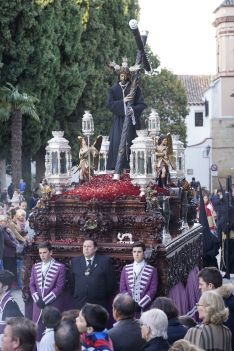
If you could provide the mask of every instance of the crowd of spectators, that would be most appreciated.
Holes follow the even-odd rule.
[[[21,184],[21,191],[12,193],[13,202],[7,201],[8,194],[0,208],[0,308],[1,315],[0,330],[2,335],[2,351],[96,351],[206,351],[234,351],[234,284],[223,284],[222,274],[217,267],[205,267],[198,273],[198,279],[201,296],[197,302],[194,319],[187,315],[180,315],[179,309],[171,298],[165,297],[156,297],[157,281],[157,272],[144,261],[144,245],[133,245],[133,254],[134,262],[124,267],[121,277],[120,292],[114,297],[111,312],[104,302],[94,301],[97,292],[93,287],[91,303],[87,298],[81,306],[77,304],[77,309],[63,311],[47,302],[41,298],[40,315],[44,328],[42,335],[38,341],[37,324],[23,316],[11,293],[11,288],[22,288],[22,276],[23,266],[22,253],[25,247],[31,243],[33,236],[27,229],[28,224],[27,203],[23,196],[23,187],[27,185]],[[109,260],[101,260],[96,253],[97,248],[94,240],[86,240],[84,247],[84,256],[73,261],[73,272],[76,278],[74,291],[80,296],[79,283],[86,284],[93,271],[97,272],[102,269],[101,275],[109,264]],[[206,194],[204,198],[205,208],[210,229],[213,235],[220,236],[222,231],[222,217],[223,213],[222,192],[217,191],[211,198]],[[60,264],[52,259],[52,249],[48,248],[48,261],[42,259],[42,277],[48,273],[52,262],[56,265]],[[143,292],[144,268],[146,273],[148,289],[143,295],[131,288],[131,281],[139,276],[138,288]],[[30,208],[35,207],[39,198],[34,194],[30,201]],[[193,186],[198,190],[199,184],[194,180]],[[35,267],[35,275],[39,268]],[[34,302],[38,305],[37,297]]]
[[[12,299],[10,308],[17,316],[6,319],[4,332],[2,340],[2,351],[9,351],[17,350],[26,351],[80,351],[141,351],[218,351],[233,351],[232,333],[234,329],[234,311],[232,307],[234,287],[232,284],[223,284],[221,273],[215,266],[201,269],[198,276],[201,295],[197,304],[197,318],[192,320],[186,316],[180,316],[178,308],[170,298],[164,297],[157,297],[148,309],[142,312],[140,318],[136,318],[137,314],[135,300],[127,293],[118,293],[114,299],[112,312],[115,322],[111,329],[108,325],[110,315],[106,308],[98,304],[87,303],[79,310],[69,310],[62,313],[56,307],[48,306],[42,309],[42,320],[46,329],[40,341],[36,343],[36,324],[20,315],[17,305]],[[5,287],[4,292],[10,293],[12,278],[6,270],[0,273],[0,293],[1,287]]]

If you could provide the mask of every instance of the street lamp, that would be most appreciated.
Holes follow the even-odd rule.
[[[211,192],[211,176],[210,157],[211,146],[209,145],[207,145],[205,149],[206,154],[206,158],[208,158],[208,166],[209,174],[208,172],[209,180],[209,192]]]

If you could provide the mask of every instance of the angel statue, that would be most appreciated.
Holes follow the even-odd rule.
[[[39,208],[41,209],[46,207],[46,202],[51,199],[52,195],[54,194],[54,190],[48,183],[47,179],[45,178],[40,182],[39,187],[39,188],[41,192],[41,196],[37,202],[34,208]]]
[[[173,151],[172,138],[170,133],[166,134],[168,135],[160,135],[159,139],[158,140],[158,144],[156,147],[156,154],[157,158],[156,167],[156,173],[157,183],[159,186],[164,188],[167,187],[170,181],[170,177],[169,166],[171,166],[174,170],[176,169],[175,160],[175,156],[173,155]]]
[[[94,170],[97,170],[99,158],[99,154],[102,142],[102,137],[103,136],[99,135],[91,146],[88,145],[85,138],[80,136],[78,136],[78,141],[80,145],[79,157],[80,161],[79,165],[78,166],[79,176],[81,183],[85,182],[90,180],[90,179],[94,174]]]

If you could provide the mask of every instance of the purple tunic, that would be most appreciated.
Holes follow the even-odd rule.
[[[153,301],[155,297],[157,291],[157,287],[158,281],[157,272],[155,268],[147,264],[143,268],[141,275],[140,286],[140,300],[138,303],[144,310],[148,308]],[[125,265],[121,273],[120,284],[120,293],[128,292],[133,297],[133,291],[135,287],[135,278],[133,266],[133,262],[132,264]]]
[[[33,266],[30,279],[30,289],[33,300],[33,311],[32,320],[38,324],[41,323],[41,315],[42,311],[40,307],[36,303],[39,299],[40,296],[46,305],[50,305],[56,307],[60,310],[62,310],[62,299],[57,298],[62,292],[64,288],[65,280],[65,266],[62,264],[52,259],[49,267],[45,275],[45,279],[42,279],[42,262],[37,263]]]

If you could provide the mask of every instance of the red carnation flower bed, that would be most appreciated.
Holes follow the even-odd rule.
[[[128,174],[122,175],[120,181],[114,181],[112,173],[107,175],[98,175],[92,178],[90,181],[64,193],[63,195],[70,195],[74,196],[79,197],[80,201],[88,201],[93,199],[103,201],[113,201],[119,197],[124,197],[139,196],[140,192],[139,186],[133,185]]]

